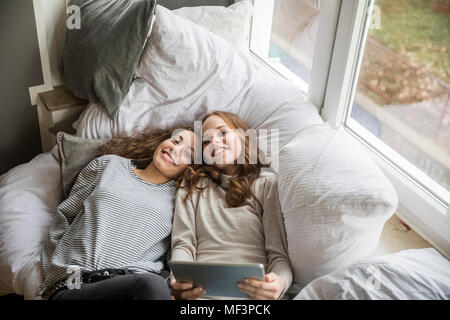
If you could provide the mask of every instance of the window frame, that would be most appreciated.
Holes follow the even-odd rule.
[[[249,48],[251,56],[255,58],[261,63],[280,76],[297,84],[310,101],[317,107],[323,105],[323,101],[331,60],[332,51],[334,44],[334,38],[337,26],[337,21],[342,0],[328,0],[322,1],[316,0],[316,6],[320,7],[321,17],[319,25],[317,41],[312,64],[310,83],[307,83],[285,67],[277,68],[271,65],[264,60],[259,53],[254,51],[252,47],[252,42],[257,41],[258,35],[254,31],[258,31],[264,35],[272,27],[272,20],[267,19],[267,13],[261,11],[273,9],[275,0],[252,0],[254,11],[251,21],[250,27]],[[255,45],[256,50],[268,51],[266,46],[258,44]]]

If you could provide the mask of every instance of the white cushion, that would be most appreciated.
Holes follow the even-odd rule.
[[[414,249],[402,251],[394,254],[371,258],[360,262],[318,278],[305,287],[294,299],[299,300],[411,300],[450,300],[450,261],[444,257],[432,247],[425,249]]]
[[[219,6],[204,6],[184,7],[173,11],[176,15],[189,20],[203,27],[233,44],[236,47],[245,52],[249,52],[250,21],[253,11],[253,7],[249,0],[241,0],[227,7]]]
[[[251,65],[247,59],[227,41],[211,33],[206,29],[176,15],[169,10],[158,5],[156,9],[154,26],[141,60],[138,70],[139,75],[150,85],[151,93],[155,96],[155,100],[160,104],[164,103],[170,107],[174,102],[200,100],[203,104],[219,102],[229,104],[231,99],[243,94],[249,86],[249,79],[252,75]]]
[[[317,277],[355,262],[369,254],[376,248],[384,224],[397,208],[397,197],[393,186],[361,146],[351,139],[343,128],[336,129],[327,123],[309,126],[298,133],[280,150],[280,165],[278,178],[280,199],[285,221],[289,255],[294,272],[295,282],[305,285]]]

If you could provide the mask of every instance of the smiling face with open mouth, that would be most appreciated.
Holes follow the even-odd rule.
[[[165,176],[172,179],[175,179],[180,176],[189,164],[193,163],[194,147],[194,132],[187,130],[183,130],[161,143],[155,151],[153,157],[154,166]]]
[[[202,126],[203,154],[204,161],[208,164],[213,164],[222,169],[227,165],[235,163],[237,158],[239,157],[242,151],[242,145],[241,138],[237,135],[235,130],[229,127],[227,123],[220,117],[216,115],[212,115],[205,120]]]

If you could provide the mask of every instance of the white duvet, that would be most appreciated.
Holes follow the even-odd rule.
[[[25,299],[35,299],[35,290],[41,282],[40,259],[40,252],[47,236],[49,224],[59,202],[61,193],[59,165],[51,153],[45,153],[39,155],[29,162],[16,167],[0,177],[0,294],[16,293],[20,295],[24,295]]]

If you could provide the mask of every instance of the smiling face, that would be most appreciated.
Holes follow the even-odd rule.
[[[160,144],[153,154],[153,162],[156,168],[165,176],[171,179],[175,179],[179,177],[188,166],[189,164],[193,163],[194,147],[194,132],[187,130],[181,130],[173,134],[171,138],[166,140]]]
[[[216,115],[207,117],[202,126],[203,153],[204,161],[208,164],[214,164],[221,169],[225,168],[228,164],[233,164],[240,155],[242,151],[242,143],[241,139],[233,128],[230,128],[228,124],[220,117]]]

